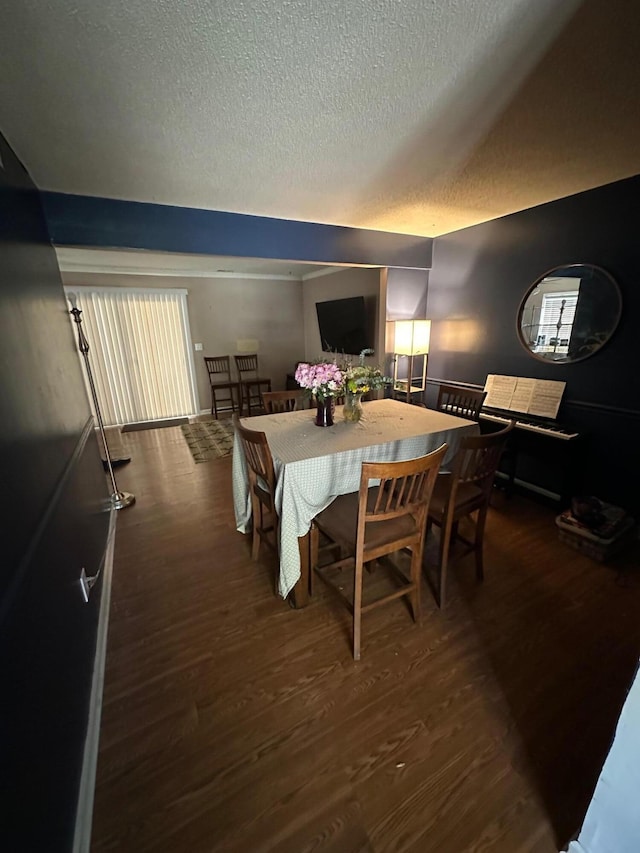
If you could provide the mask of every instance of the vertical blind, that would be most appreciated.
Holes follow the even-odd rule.
[[[195,414],[197,407],[193,363],[191,352],[186,290],[76,287],[64,289],[76,294],[78,307],[82,312],[83,327],[90,346],[89,357],[103,419],[106,425],[127,424]]]
[[[569,293],[544,294],[541,310],[539,326],[539,334],[544,336],[545,340],[539,343],[549,344],[552,339],[557,341],[570,338],[572,327],[574,320],[578,297],[573,291]],[[557,323],[561,323],[560,328]]]

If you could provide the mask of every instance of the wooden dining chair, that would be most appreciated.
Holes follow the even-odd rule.
[[[485,391],[466,389],[444,384],[440,384],[436,408],[449,414],[475,421],[479,421],[480,414],[487,392]]]
[[[474,551],[477,577],[480,581],[484,578],[483,555],[483,539],[492,486],[501,455],[513,426],[513,422],[505,428],[490,435],[462,437],[450,471],[441,473],[436,482],[427,515],[427,530],[434,524],[440,528],[438,575],[436,595],[439,606],[442,610],[446,603],[446,584],[450,547],[456,541],[462,542],[465,548],[460,557]],[[474,538],[470,541],[458,533],[458,522],[464,517],[469,516],[476,511]]]
[[[234,414],[233,419],[234,428],[241,442],[246,462],[252,508],[252,560],[257,561],[262,541],[279,555],[279,523],[274,501],[276,483],[272,456],[264,432],[248,429],[241,424],[238,415]],[[278,585],[276,576],[276,593]],[[273,541],[268,537],[271,533]]]
[[[428,504],[447,445],[443,445],[424,457],[396,462],[362,463],[359,492],[337,497],[330,506],[317,516],[311,529],[311,548],[312,570],[345,600],[340,590],[328,575],[339,569],[354,567],[353,600],[345,599],[353,615],[353,654],[355,661],[360,659],[362,614],[402,596],[409,596],[414,620],[419,623],[421,617],[420,596],[421,570]],[[395,591],[368,603],[363,604],[363,567],[371,562],[405,549],[411,553],[410,578],[391,561],[384,560],[401,584]],[[339,559],[322,566],[318,565],[320,533],[328,542],[324,549],[339,551]]]
[[[211,414],[218,419],[218,407],[219,403],[230,403],[232,412],[235,412],[235,406],[234,393],[239,396],[239,387],[237,382],[231,380],[230,356],[226,356],[204,357],[205,364],[208,372],[211,390]]]
[[[332,412],[335,413],[336,406],[343,406],[345,403],[345,399],[346,399],[344,394],[338,394],[330,397],[331,404],[332,408]],[[315,394],[311,393],[311,407],[315,407],[317,405],[318,401]]]
[[[264,391],[271,392],[271,378],[261,377],[259,371],[258,354],[249,354],[247,355],[235,355],[234,357],[239,379],[240,397],[240,414],[246,409],[248,415],[252,416],[252,407],[262,411],[262,395]]]
[[[310,397],[307,391],[303,390],[286,390],[284,391],[268,391],[262,392],[262,399],[264,408],[267,413],[274,413],[289,412],[301,409],[307,408]]]

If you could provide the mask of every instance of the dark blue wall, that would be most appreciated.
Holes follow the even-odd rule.
[[[280,259],[317,262],[422,268],[431,266],[432,239],[370,230],[197,209],[46,192],[42,196],[49,231],[54,244],[64,245],[129,248],[201,254]]]
[[[638,511],[637,480],[640,470],[637,441],[640,430],[640,381],[638,377],[638,331],[640,327],[640,177],[635,177],[441,237],[435,240],[433,267],[429,279],[428,314],[433,320],[429,368],[431,380],[452,380],[483,385],[488,373],[528,376],[566,381],[565,397],[558,417],[585,434],[581,485],[584,490]],[[548,269],[572,263],[596,264],[611,273],[622,289],[623,317],[612,341],[593,357],[573,365],[550,365],[534,359],[521,347],[516,334],[516,319],[521,299],[530,285]]]
[[[78,580],[83,565],[88,575],[97,573],[103,558],[109,519],[106,509],[108,494],[55,255],[49,239],[37,190],[1,135],[0,150],[4,167],[0,167],[0,457],[2,461],[2,547],[0,581],[0,670],[2,674],[2,699],[0,703],[0,771],[2,793],[0,849],[10,851],[69,851],[71,847],[88,712],[101,590],[99,584],[88,606],[83,601]]]

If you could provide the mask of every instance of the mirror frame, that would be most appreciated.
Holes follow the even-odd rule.
[[[622,294],[618,284],[611,274],[596,264],[572,263],[570,264],[560,264],[553,267],[538,278],[534,282],[526,291],[520,302],[516,318],[516,329],[518,341],[529,356],[547,365],[572,365],[585,360],[599,353],[609,342],[617,330],[622,314]],[[521,323],[526,303],[532,293],[548,276],[557,271],[573,268],[587,268],[604,276],[613,287],[618,301],[617,310],[614,323],[605,340],[593,351],[580,357],[562,360],[552,360],[532,351],[526,342],[522,333]]]

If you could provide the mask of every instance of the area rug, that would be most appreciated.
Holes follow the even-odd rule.
[[[205,420],[197,421],[180,425],[181,429],[195,462],[200,463],[229,455],[232,451],[233,443],[233,426],[231,420],[218,420],[212,418]]]

